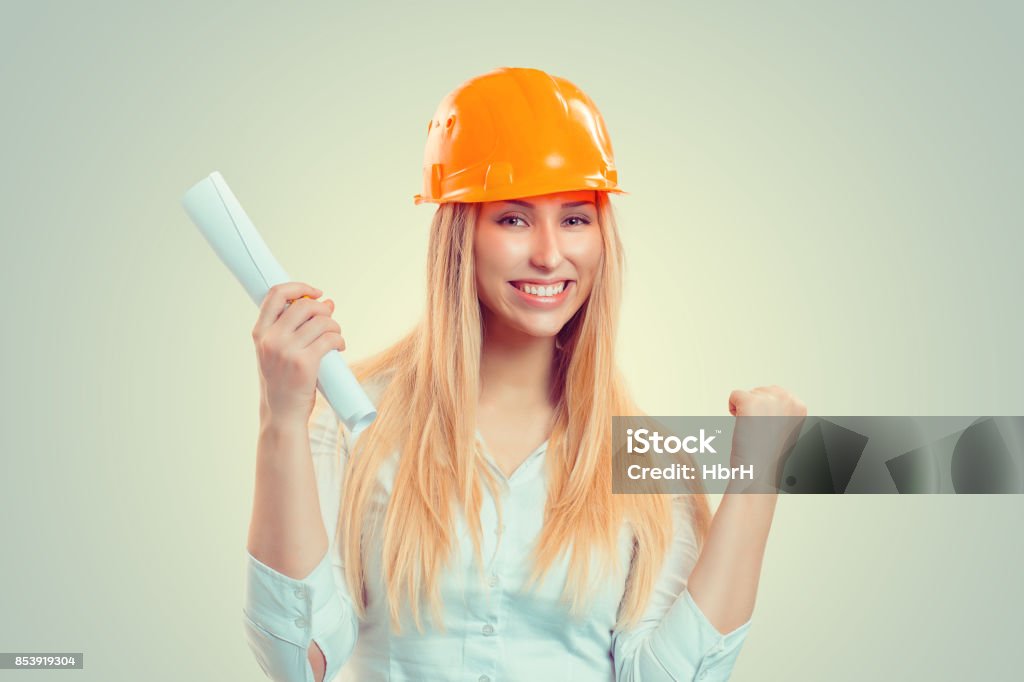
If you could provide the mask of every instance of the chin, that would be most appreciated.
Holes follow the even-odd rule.
[[[514,326],[525,334],[535,337],[542,338],[552,338],[556,336],[566,323],[560,322],[540,323],[532,323],[517,322]]]

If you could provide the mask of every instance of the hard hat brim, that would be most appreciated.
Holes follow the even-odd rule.
[[[561,192],[590,190],[619,195],[631,195],[628,191],[616,188],[581,187],[556,189],[544,189],[537,191],[517,187],[515,192],[502,193],[498,192],[489,194],[485,193],[465,193],[460,196],[438,197],[440,198],[429,197],[419,194],[413,196],[414,204],[419,205],[425,203],[434,203],[438,204],[455,202],[464,203],[480,203],[513,199],[521,199]]]

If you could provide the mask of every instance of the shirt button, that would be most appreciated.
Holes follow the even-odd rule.
[[[490,587],[494,587],[498,584],[499,580],[497,576],[493,575],[491,575],[488,579],[488,584]]]
[[[297,599],[302,600],[304,599],[306,594],[304,589],[302,588],[296,588],[294,592],[294,595]]]
[[[486,675],[482,675],[478,677],[478,682],[490,682],[490,677]]]
[[[491,624],[485,624],[482,629],[483,635],[493,635],[495,630]]]
[[[294,624],[299,628],[304,628],[307,626],[307,622],[305,618],[300,617],[295,619]]]

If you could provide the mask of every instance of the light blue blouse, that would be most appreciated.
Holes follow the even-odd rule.
[[[690,596],[685,586],[699,554],[683,496],[674,499],[674,540],[641,621],[632,629],[616,629],[614,625],[632,553],[632,534],[624,524],[619,543],[620,575],[602,581],[584,618],[574,621],[558,600],[566,578],[566,561],[556,565],[536,591],[520,593],[530,570],[528,558],[541,528],[547,488],[544,461],[548,443],[542,444],[507,478],[485,449],[485,458],[503,484],[502,501],[504,524],[499,527],[494,502],[485,489],[482,511],[484,577],[479,577],[465,520],[459,517],[456,561],[440,580],[446,631],[435,629],[425,617],[425,634],[419,634],[409,618],[398,635],[391,632],[381,576],[379,552],[367,554],[368,617],[359,622],[343,576],[344,567],[335,539],[344,463],[350,449],[349,434],[319,395],[308,428],[323,520],[331,545],[317,567],[303,580],[292,579],[261,563],[248,552],[243,621],[249,647],[267,676],[279,682],[315,682],[306,654],[311,641],[316,641],[326,656],[326,681],[363,682],[612,682],[727,681],[751,625],[750,620],[726,635],[717,631]],[[398,452],[380,472],[373,504],[380,510],[388,503]]]

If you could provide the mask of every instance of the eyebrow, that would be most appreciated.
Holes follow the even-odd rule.
[[[582,201],[568,202],[562,204],[562,208],[569,208],[587,205],[594,205],[594,202],[587,200]],[[504,203],[509,203],[519,205],[531,209],[535,208],[534,204],[525,201],[517,200],[505,200]]]

